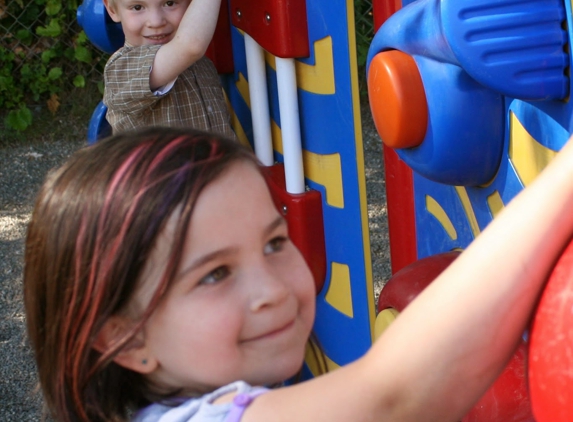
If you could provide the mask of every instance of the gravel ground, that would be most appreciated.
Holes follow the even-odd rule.
[[[34,362],[25,337],[25,326],[21,287],[23,251],[25,232],[36,192],[48,171],[61,163],[74,151],[84,145],[84,141],[74,142],[50,142],[35,144],[22,143],[16,146],[0,146],[0,422],[20,422],[41,420],[42,401],[37,388]],[[363,107],[362,115],[368,202],[368,209],[374,280],[378,291],[390,275],[383,166],[380,140],[375,130],[367,107]]]

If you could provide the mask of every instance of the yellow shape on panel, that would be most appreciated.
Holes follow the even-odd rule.
[[[505,206],[500,195],[498,191],[494,191],[491,195],[488,196],[487,201],[489,207],[493,218],[494,218],[502,211]]]
[[[304,150],[303,153],[303,162],[306,176],[315,182],[324,186],[326,191],[326,203],[337,208],[344,208],[344,200],[340,153],[323,155],[317,154]]]
[[[473,234],[475,239],[480,232],[479,226],[477,222],[477,219],[473,210],[469,197],[465,188],[460,186],[456,186],[455,188],[461,202],[468,221]]]
[[[426,195],[426,208],[429,213],[434,216],[443,227],[449,237],[453,240],[457,240],[457,233],[450,219],[445,211],[441,206],[435,199],[428,195]]]
[[[325,200],[328,205],[338,208],[344,208],[344,201],[343,184],[340,153],[328,154],[317,154],[303,149],[303,163],[305,176],[316,183],[325,186],[326,196]],[[282,134],[279,126],[273,120],[271,130],[273,141],[273,148],[279,153],[283,154],[282,138]]]
[[[528,186],[555,156],[557,152],[545,147],[535,140],[527,131],[512,111],[510,114],[510,136],[509,155],[510,159],[513,164],[519,178],[524,186]]]
[[[240,142],[242,144],[252,149],[252,147],[244,130],[239,118],[238,117],[232,110],[231,115],[231,125],[234,130],[236,135]]]
[[[238,74],[238,79],[235,83],[236,87],[242,98],[250,109],[250,96],[248,82],[244,76],[240,71]]]
[[[339,368],[340,366],[330,359],[324,353],[320,348],[314,341],[311,340],[307,342],[305,353],[305,362],[314,377],[321,375]]]
[[[379,338],[382,334],[389,326],[399,315],[399,311],[394,308],[386,308],[379,312],[377,316],[375,321],[374,332],[374,339]]]
[[[326,203],[334,207],[340,208],[344,208],[344,198],[340,155],[338,153],[325,155],[317,154],[304,150],[303,153],[303,163],[305,171],[305,176],[315,182],[324,186],[326,191]],[[281,128],[271,119],[271,131],[273,147],[279,153],[283,153]],[[248,87],[248,83],[242,74],[239,73],[239,77],[236,83],[238,91],[245,102],[250,108],[250,97]],[[234,115],[232,124],[236,131],[237,135],[241,142],[249,145],[247,137],[238,119]]]
[[[332,262],[331,271],[331,278],[328,290],[325,296],[325,300],[334,308],[348,317],[353,318],[352,289],[351,291],[350,274],[348,265]]]
[[[232,107],[225,91],[223,91],[227,105],[231,115],[231,124],[241,144],[252,148],[240,120],[234,111]],[[237,88],[241,96],[246,103],[250,106],[250,98],[248,88],[248,84],[246,80],[243,75],[239,73],[239,79],[236,83]]]
[[[315,41],[314,46],[314,65],[305,64],[295,59],[295,65],[297,80],[297,86],[301,89],[308,92],[321,95],[333,95],[335,91],[334,68],[333,55],[332,38],[329,36],[319,40]],[[275,57],[269,53],[265,51],[265,59],[271,68],[276,69]]]

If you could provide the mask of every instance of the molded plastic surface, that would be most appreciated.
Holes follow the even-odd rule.
[[[124,35],[120,23],[115,23],[110,17],[106,10],[102,0],[84,0],[77,10],[77,19],[80,26],[82,27],[90,41],[98,48],[106,53],[111,54],[123,46],[124,42]]]
[[[231,0],[231,20],[233,25],[249,34],[253,39],[267,51],[276,56],[284,58],[308,57],[310,53],[305,0]]]
[[[426,133],[428,121],[428,112],[423,84],[416,63],[412,57],[396,49],[380,53],[373,58],[368,74],[368,89],[373,120],[384,144],[392,148],[408,148],[418,146],[423,142]]]
[[[392,14],[393,14],[402,7],[402,0],[372,0],[372,5],[374,17],[374,26],[376,31]]]
[[[366,67],[378,52],[391,49],[397,49],[412,55],[419,55],[460,66],[481,84],[504,95],[516,98],[533,100],[564,99],[569,92],[569,79],[565,73],[570,58],[563,48],[567,42],[567,32],[561,27],[566,15],[562,0],[458,0],[454,1],[434,0],[419,0],[409,4],[390,17],[373,38]]]
[[[96,107],[93,113],[89,123],[87,137],[87,141],[89,145],[93,144],[98,140],[111,135],[112,133],[112,129],[110,125],[107,121],[105,117],[106,116],[107,108],[101,100]]]
[[[425,288],[444,270],[459,256],[460,252],[456,251],[452,251],[424,258],[417,261],[405,267],[393,275],[382,289],[379,297],[378,308],[379,311],[388,308],[393,308],[401,312]]]
[[[417,238],[412,234],[416,232],[413,180],[412,170],[401,160],[393,149],[383,145],[383,155],[386,180],[391,182],[386,184],[386,189],[389,235],[391,254],[391,269],[393,274],[412,263],[418,259],[417,248]]]
[[[320,292],[325,282],[326,274],[326,252],[322,206],[322,200],[320,192],[312,190],[299,194],[292,194],[286,191],[286,185],[283,164],[278,164],[266,168],[268,176],[267,181],[277,209],[283,214],[288,224],[289,236],[297,247],[305,259],[314,277],[317,293]]]
[[[571,422],[573,415],[573,241],[566,249],[557,263],[550,277],[542,296],[534,318],[530,338],[529,367],[530,392],[534,414],[537,422]]]
[[[526,379],[527,351],[527,344],[522,341],[508,364],[492,386],[486,392],[479,401],[462,420],[462,422],[536,422],[531,411],[531,404],[529,399]]]
[[[375,36],[368,53],[367,70],[369,74],[377,55],[395,49],[408,54],[415,60],[424,89],[428,112],[428,126],[423,141],[415,148],[399,148],[397,152],[401,159],[417,173],[435,182],[451,185],[475,186],[488,183],[496,174],[502,157],[504,136],[504,104],[502,95],[477,82],[461,67],[449,45],[440,22],[440,3],[427,0],[420,0],[405,7],[389,18]],[[400,139],[395,129],[396,117],[376,114],[376,125],[381,135],[393,141]],[[409,70],[400,69],[404,80],[411,78],[407,73],[415,73]],[[369,92],[382,93],[382,89],[369,86]],[[370,99],[374,109],[379,101],[371,94]],[[398,87],[389,92],[400,92],[402,88]],[[381,94],[387,98],[393,94]],[[390,82],[390,77],[381,83]],[[420,107],[415,102],[412,107]],[[419,141],[408,140],[413,144]],[[400,82],[401,78],[392,77]],[[399,146],[401,142],[392,142]],[[419,123],[410,122],[413,126]]]
[[[522,342],[508,364],[492,386],[485,393],[467,415],[463,418],[461,422],[535,422],[532,416],[526,381],[526,343]],[[386,284],[380,294],[378,306],[379,311],[390,308],[402,311],[444,270],[459,256],[460,252],[452,251],[424,258],[409,265],[396,273]]]
[[[569,83],[564,71],[569,65],[568,55],[564,50],[568,35],[561,25],[566,20],[563,0],[456,0],[441,2],[441,15],[445,34],[449,44],[464,70],[481,83],[505,95],[522,99],[563,99],[568,95]]]
[[[459,186],[468,186],[485,184],[495,176],[502,156],[504,128],[503,113],[503,100],[499,94],[485,88],[470,77],[458,66],[440,62],[421,56],[414,57],[424,84],[429,114],[428,130],[422,144],[415,148],[397,150],[398,154],[412,169],[428,179],[441,183]]]

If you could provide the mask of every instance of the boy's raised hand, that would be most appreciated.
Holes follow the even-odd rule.
[[[162,46],[157,52],[150,76],[150,90],[155,90],[172,82],[187,68],[203,57],[212,39],[216,26],[220,8],[221,0],[192,0],[180,22],[175,35],[172,40]]]

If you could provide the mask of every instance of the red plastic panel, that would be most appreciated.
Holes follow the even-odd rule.
[[[527,348],[525,342],[522,342],[510,361],[496,381],[486,392],[479,401],[463,419],[462,422],[535,422],[532,415],[530,401],[528,395],[526,376]],[[453,251],[427,257],[413,263],[401,269],[389,280],[380,293],[378,307],[379,311],[389,308],[394,308],[400,312],[415,299],[418,294],[426,287],[459,256],[460,252]]]
[[[301,194],[291,194],[286,191],[285,187],[284,164],[278,164],[266,168],[268,172],[267,182],[277,209],[284,215],[288,225],[289,236],[302,254],[314,277],[317,294],[322,289],[326,276],[326,254],[322,205],[322,200],[320,192],[312,190]]]
[[[213,38],[206,52],[206,56],[212,60],[219,74],[233,73],[234,68],[230,22],[229,12],[226,1],[222,1],[217,24]]]
[[[283,58],[309,57],[310,53],[306,8],[306,0],[231,0],[231,17],[233,25],[249,34],[264,49],[274,55]]]
[[[389,232],[391,256],[391,265],[393,274],[417,260],[417,253],[415,215],[414,203],[413,180],[412,170],[400,159],[395,151],[383,145],[383,150],[385,169]]]
[[[532,324],[529,354],[529,370],[530,392],[533,410],[537,422],[569,422],[573,420],[573,242],[571,242],[562,255],[554,269],[543,293]]]
[[[528,392],[526,379],[527,347],[526,343],[522,342],[504,370],[493,385],[487,391],[480,400],[462,420],[462,422],[536,422],[533,416]]]
[[[425,288],[461,254],[457,251],[453,251],[424,258],[405,267],[392,276],[381,291],[378,304],[378,311],[388,308],[394,308],[400,312]]]

